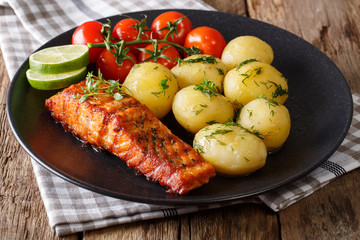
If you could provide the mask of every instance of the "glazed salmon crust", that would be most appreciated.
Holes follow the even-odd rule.
[[[147,107],[131,96],[123,94],[125,96],[120,100],[114,100],[113,96],[103,95],[89,98],[82,103],[79,98],[74,98],[74,95],[82,93],[85,86],[85,80],[66,89],[46,100],[45,105],[55,120],[61,123],[65,130],[94,146],[105,149],[125,161],[129,167],[134,168],[145,176],[149,180],[156,182],[167,188],[169,193],[182,195],[187,193],[191,190],[199,187],[208,182],[210,178],[215,176],[215,171],[212,165],[204,161],[198,153],[189,145],[173,134]]]

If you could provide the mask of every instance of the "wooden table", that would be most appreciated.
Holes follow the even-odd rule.
[[[228,239],[360,239],[360,168],[343,176],[301,201],[278,213],[272,211],[265,205],[245,204],[164,219],[132,223],[95,231],[81,233],[68,236],[62,239]],[[333,60],[344,74],[353,92],[360,92],[360,0],[307,0],[303,1],[293,0],[274,0],[270,1],[252,0],[204,0],[209,4],[221,11],[246,16],[264,21],[285,29],[303,38],[317,47]],[[0,54],[0,94],[1,108],[0,131],[1,146],[0,233],[0,239],[58,239],[49,227],[48,220],[33,172],[29,157],[16,140],[10,129],[5,111],[6,97],[9,81],[2,55]]]

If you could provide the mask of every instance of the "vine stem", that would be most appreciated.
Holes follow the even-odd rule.
[[[123,47],[131,45],[142,44],[152,44],[156,39],[143,40],[141,39],[136,39],[136,40],[125,42],[127,41],[122,40],[118,42],[112,43],[112,45],[121,46]],[[161,40],[157,40],[158,43],[166,43],[171,45],[187,53],[189,52],[189,48],[184,47],[180,45],[169,41],[165,38]],[[90,48],[105,48],[107,44],[103,43],[87,43],[87,46]]]

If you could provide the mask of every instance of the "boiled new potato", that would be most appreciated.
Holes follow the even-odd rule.
[[[256,60],[270,64],[272,63],[274,56],[273,50],[272,50],[271,46],[262,40],[254,36],[240,36],[230,41],[226,46],[223,51],[221,58],[227,69],[228,70],[232,70],[230,69],[237,67],[241,63],[246,60],[251,59],[256,59]]]
[[[151,62],[147,62],[143,63],[137,64],[131,69],[123,84],[123,88],[125,92],[131,95],[144,104],[159,118],[164,117],[171,109],[173,99],[175,95],[178,90],[178,85],[175,77],[169,69],[160,64]]]
[[[219,123],[228,121],[234,117],[234,112],[233,107],[230,101],[222,95],[218,93],[214,95],[209,96],[205,94],[199,90],[195,90],[195,85],[191,85],[182,89],[175,95],[173,103],[172,110],[177,121],[188,131],[194,134],[204,127],[210,124],[208,122],[219,122]]]
[[[281,105],[269,99],[260,98],[250,102],[243,107],[240,113],[239,119],[236,121],[241,125],[249,130],[258,132],[263,138],[263,140],[269,152],[275,151],[281,147],[289,136],[291,124],[290,115],[288,109],[283,105]]]
[[[183,88],[187,86],[192,85],[200,84],[203,80],[207,80],[212,82],[219,88],[220,92],[223,92],[223,81],[224,77],[227,72],[225,66],[220,59],[209,55],[205,55],[193,55],[186,58],[180,61],[179,64],[172,68],[171,70],[176,77],[180,88]]]
[[[195,136],[193,144],[194,149],[198,151],[205,160],[213,165],[217,173],[233,176],[240,175],[247,175],[259,169],[265,165],[267,154],[266,146],[260,138],[236,124],[214,124],[200,130]]]
[[[258,61],[248,63],[238,68],[235,68],[229,71],[225,77],[224,82],[224,95],[234,103],[238,104],[239,106],[243,106],[249,102],[257,98],[258,96],[263,95],[268,98],[273,99],[282,105],[287,100],[288,96],[288,86],[286,78],[274,67],[272,65]]]

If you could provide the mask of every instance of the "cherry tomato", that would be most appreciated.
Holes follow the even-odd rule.
[[[154,33],[154,37],[157,39],[164,39],[166,35],[169,31],[168,29],[162,29],[168,26],[168,22],[174,23],[177,20],[183,17],[185,17],[185,18],[181,20],[177,27],[177,34],[175,31],[172,38],[171,33],[167,40],[176,43],[180,45],[183,45],[187,34],[193,29],[192,24],[188,17],[187,17],[181,13],[174,11],[170,11],[161,14],[155,18],[156,19],[152,22],[151,29]]]
[[[157,63],[159,63],[170,69],[176,65],[176,62],[177,58],[180,58],[180,55],[176,48],[170,45],[171,44],[162,43],[158,43],[158,50],[159,50],[164,47],[168,47],[161,52],[161,53],[171,59],[171,62],[169,59],[163,58],[157,58]],[[141,62],[145,60],[150,57],[150,54],[145,52],[141,52],[138,57],[138,61]],[[144,49],[147,49],[151,51],[154,51],[154,48],[152,44],[150,44]],[[154,62],[154,60],[152,59],[148,61]]]
[[[214,56],[218,58],[221,58],[222,52],[226,45],[226,42],[224,38],[220,32],[213,28],[205,26],[204,26],[193,29],[189,34],[188,34],[185,41],[184,46],[188,48],[194,46],[200,49],[203,54],[208,54]]]
[[[129,18],[130,19],[124,19],[119,21],[114,27],[112,33],[112,37],[114,37],[123,40],[127,42],[131,41],[136,40],[137,37],[139,33],[138,29],[135,27],[137,23],[141,23],[137,20]],[[135,55],[139,55],[139,51],[134,47],[139,48],[143,48],[148,44],[139,44],[135,45],[129,46],[131,50]],[[144,31],[142,35],[141,34],[140,39],[144,40],[148,40],[150,39],[149,35],[149,31]],[[144,30],[149,30],[146,26]]]
[[[108,50],[104,50],[97,59],[96,64],[97,71],[99,68],[101,72],[104,79],[111,80],[117,80],[121,83],[123,83],[126,77],[131,69],[134,65],[135,64],[132,60],[128,59],[123,60],[122,65],[118,65],[116,61],[116,57],[109,51]],[[136,59],[134,55],[129,51],[126,55],[132,58],[136,61]]]
[[[88,43],[103,43],[105,39],[101,32],[102,27],[102,23],[101,23],[97,21],[89,21],[82,24],[78,27],[76,29],[73,34],[72,39],[72,44],[82,44],[86,45]],[[92,62],[96,62],[97,58],[104,49],[105,48],[93,48],[89,49],[89,61]]]

